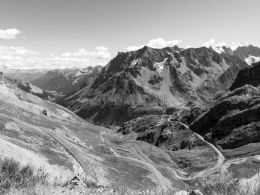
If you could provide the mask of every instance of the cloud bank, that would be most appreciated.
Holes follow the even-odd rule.
[[[23,47],[14,47],[0,46],[0,69],[4,67],[10,69],[52,69],[75,68],[84,68],[90,66],[101,65],[105,65],[112,57],[108,49],[104,46],[100,46],[96,47],[93,51],[88,51],[85,49],[79,49],[74,52],[68,52],[58,55],[51,55],[48,57],[44,57],[34,56],[39,53],[27,49]]]
[[[22,33],[18,30],[19,29],[13,28],[11,29],[6,29],[4,30],[0,29],[0,39],[14,39],[20,34]]]
[[[217,49],[217,50],[224,46],[229,47],[233,50],[235,50],[239,47],[247,46],[251,45],[249,43],[237,42],[233,42],[230,44],[225,43],[227,42],[223,42],[217,43],[215,39],[213,38],[208,41],[202,44],[202,46],[209,47],[207,48],[212,47],[213,49]]]
[[[162,38],[154,38],[156,39],[151,39],[147,44],[143,45],[136,45],[130,46],[126,48],[126,51],[134,51],[139,49],[145,46],[146,45],[153,48],[159,48],[172,47],[181,43],[183,42],[180,40],[168,40],[170,41],[165,40]]]
[[[19,59],[23,56],[26,55],[33,55],[38,53],[32,50],[29,50],[24,47],[20,47],[4,46],[0,46],[0,59],[4,60]]]
[[[96,47],[94,51],[88,51],[84,49],[79,49],[75,52],[71,53],[69,52],[61,54],[62,57],[93,57],[101,59],[110,59],[111,57],[111,55],[108,49],[104,46],[100,46]]]

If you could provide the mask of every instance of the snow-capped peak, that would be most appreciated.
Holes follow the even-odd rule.
[[[214,39],[213,39],[209,40],[209,41],[202,44],[204,46],[208,48],[212,48],[214,50],[218,53],[220,53],[220,54],[224,52],[224,51],[223,47],[227,47],[227,43],[225,42],[216,43],[216,40]]]

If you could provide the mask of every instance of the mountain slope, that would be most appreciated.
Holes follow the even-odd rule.
[[[247,84],[249,85],[256,86],[256,87],[260,85],[260,62],[259,62],[257,63],[256,63],[251,66],[240,71],[237,77],[234,82],[230,88],[232,90],[233,90]]]
[[[55,99],[56,98],[56,94],[50,92],[45,90],[43,90],[35,86],[30,83],[25,82],[21,80],[14,79],[7,76],[2,75],[2,79],[1,77],[0,81],[4,83],[10,87],[13,88],[17,88],[24,91],[25,92],[32,94],[46,100],[50,100],[51,101]]]
[[[64,186],[64,183],[68,183],[74,178],[84,182],[93,182],[98,186],[103,186],[120,191],[121,186],[127,186],[134,194],[141,190],[150,190],[151,188],[160,192],[165,192],[168,190],[177,190],[183,188],[184,184],[177,176],[181,177],[185,177],[178,166],[172,160],[172,154],[161,149],[146,143],[123,137],[106,128],[96,126],[89,124],[68,110],[56,104],[44,100],[32,94],[26,92],[22,90],[13,83],[1,80],[0,85],[0,145],[2,149],[0,152],[0,158],[11,158],[25,165],[28,164],[35,168],[40,168],[46,172],[48,181]]]
[[[219,46],[215,48],[214,49],[219,53],[226,53],[226,54],[235,56],[246,62],[246,63],[250,65],[259,61],[260,61],[260,48],[252,45],[242,45],[232,49],[230,47],[224,46]]]
[[[245,62],[241,64],[241,60],[235,56],[232,55],[222,54],[224,56],[228,59],[231,65],[231,66],[220,75],[215,78],[206,81],[198,88],[198,92],[205,102],[209,104],[213,102],[215,97],[224,93],[232,84],[237,77],[239,71],[243,69],[248,67],[248,66]]]
[[[171,48],[155,49],[146,46],[141,49],[133,52],[120,53],[103,68],[101,72],[91,85],[84,88],[66,99],[64,105],[85,119],[97,124],[121,124],[126,121],[135,117],[148,114],[156,114],[165,113],[166,108],[179,109],[203,104],[207,98],[202,89],[206,85],[214,89],[215,93],[218,89],[214,80],[230,69],[230,76],[225,77],[221,82],[232,83],[227,79],[232,80],[240,68],[246,64],[235,56],[231,57],[226,54],[219,54],[213,50],[205,47],[199,48],[180,49],[176,46]],[[224,84],[222,88],[229,87]]]
[[[212,152],[211,148],[206,144],[191,131],[181,124],[176,122],[175,120],[171,120],[172,116],[166,115],[150,115],[136,118],[123,124],[117,132],[134,139],[149,143],[158,147],[166,151],[172,155],[174,160],[182,169],[191,173],[195,171],[202,170],[206,167],[210,166],[214,161],[216,157],[216,154]]]
[[[55,91],[59,94],[65,96],[77,91],[78,90],[84,87],[90,83],[96,76],[100,71],[102,67],[98,66],[93,67],[89,67],[84,69],[69,69],[55,70],[49,71],[37,78],[31,81],[31,83],[43,89],[50,91]]]
[[[235,49],[237,50],[234,50],[234,55],[238,56],[240,59],[244,59],[248,64],[256,63],[254,62],[260,61],[260,48],[252,45],[247,45],[249,46],[241,46]]]
[[[192,130],[203,135],[210,141],[220,146],[224,149],[233,149],[241,147],[253,143],[258,143],[255,148],[259,147],[260,140],[258,128],[260,119],[259,116],[259,97],[260,93],[258,89],[249,85],[244,86],[236,89],[226,94],[222,97],[218,99],[214,105],[205,113],[201,116],[195,121],[190,126]]]

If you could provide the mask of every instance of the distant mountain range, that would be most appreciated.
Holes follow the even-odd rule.
[[[5,75],[15,79],[24,81],[25,82],[30,82],[46,73],[48,70],[29,69],[24,69],[26,70],[20,69],[5,69],[4,72]]]
[[[229,48],[231,47],[224,46],[220,46],[213,48],[213,49],[219,53],[225,53],[227,54],[236,56],[248,63],[250,65],[259,61],[260,61],[260,48],[252,45],[244,45],[237,47],[234,49]]]
[[[31,83],[43,89],[50,91],[55,91],[61,95],[66,96],[73,93],[73,92],[77,92],[79,89],[83,88],[91,83],[92,80],[98,75],[101,70],[101,66],[97,66],[93,67],[90,66],[84,69],[67,69],[55,70],[51,70],[35,78],[31,81]]]

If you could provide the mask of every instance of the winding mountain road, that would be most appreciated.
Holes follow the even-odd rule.
[[[217,169],[223,165],[225,159],[223,155],[214,145],[207,141],[200,135],[196,133],[194,133],[197,138],[204,142],[208,145],[216,152],[218,156],[218,160],[216,164],[214,166],[201,171],[192,176],[186,176],[189,174],[181,170],[169,167],[162,166],[154,164],[149,158],[146,158],[146,155],[142,153],[139,149],[136,149],[136,152],[124,149],[126,151],[135,154],[138,158],[122,156],[116,152],[114,148],[110,147],[111,152],[115,155],[115,157],[129,160],[142,164],[148,168],[153,174],[156,177],[157,183],[159,187],[162,191],[167,191],[169,188],[170,184],[165,184],[169,182],[168,181],[161,173],[158,169],[159,168],[163,168],[167,169],[172,172],[177,179],[182,180],[190,180],[205,176],[210,174],[217,170]],[[187,125],[183,123],[178,121],[173,121],[177,123],[178,123],[186,128],[190,130],[188,126]],[[170,122],[171,118],[169,118]]]
[[[205,176],[210,174],[216,170],[224,164],[225,158],[221,152],[211,143],[207,141],[200,135],[194,132],[193,132],[198,138],[210,146],[218,155],[218,160],[216,164],[212,167],[199,172],[195,175],[191,177],[183,177],[177,176],[178,179],[185,180],[191,180],[200,177]],[[186,128],[190,130],[188,126],[185,124],[181,122],[175,122],[182,125]]]
[[[170,187],[171,189],[171,182],[163,176],[161,172],[156,169],[154,165],[149,163],[145,161],[130,157],[122,156],[121,156],[112,148],[109,149],[114,153],[116,157],[123,159],[125,159],[136,162],[143,165],[148,168],[155,177],[155,178],[160,190],[163,192],[167,192],[167,189],[168,191]]]
[[[225,159],[223,155],[215,146],[204,139],[200,134],[194,133],[197,137],[211,147],[218,155],[218,160],[216,164],[212,167],[201,171],[192,176],[188,176],[188,173],[178,169],[157,165],[151,161],[148,157],[137,148],[136,152],[130,151],[132,150],[122,149],[134,154],[138,157],[136,159],[135,157],[123,156],[116,151],[117,147],[113,147],[110,143],[108,146],[115,157],[132,161],[142,165],[146,167],[151,173],[156,181],[157,186],[162,192],[166,192],[171,186],[171,182],[166,178],[161,173],[158,168],[162,168],[167,169],[172,172],[177,179],[182,180],[191,180],[200,177],[205,176],[210,174],[223,165]],[[88,166],[88,163],[85,156],[81,154],[83,152],[72,143],[66,139],[66,137],[54,131],[47,130],[46,133],[54,139],[59,143],[73,156],[83,169],[84,173],[88,173],[88,174],[92,173],[91,176],[95,181],[96,178],[95,171],[90,169],[92,168]],[[178,121],[173,121],[178,123],[188,129],[190,128],[185,124]],[[100,133],[100,138],[102,142],[106,142],[103,136],[103,133]],[[172,119],[170,117],[169,121]]]
[[[197,137],[202,141],[211,147],[218,155],[218,160],[216,164],[212,167],[199,172],[195,175],[190,177],[183,177],[178,175],[176,176],[178,179],[185,180],[191,180],[200,177],[205,176],[210,174],[220,167],[224,164],[225,158],[224,156],[218,148],[217,148],[211,143],[207,141],[200,135],[194,132],[193,132],[196,136]],[[185,124],[181,122],[177,121],[173,121],[183,126],[189,130],[191,131],[189,127]],[[167,120],[171,122],[171,117]]]

